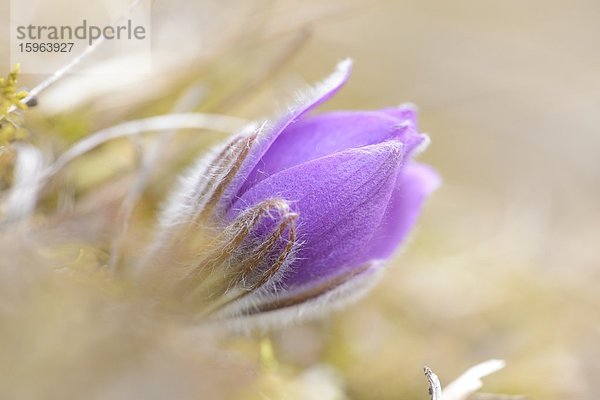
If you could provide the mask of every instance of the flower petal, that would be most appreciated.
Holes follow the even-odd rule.
[[[373,145],[351,149],[294,166],[265,179],[245,192],[232,208],[230,218],[242,210],[268,198],[280,197],[290,202],[292,209],[299,213],[298,236],[302,244],[295,261],[283,279],[285,285],[296,286],[320,280],[349,270],[358,265],[372,235],[379,226],[394,188],[403,153],[403,144],[395,139]]]
[[[404,121],[410,121],[416,128],[417,124],[417,108],[414,104],[410,103],[406,103],[396,107],[391,107],[383,109],[381,111],[399,120]]]
[[[418,132],[417,115],[417,108],[414,104],[406,103],[396,107],[381,109],[381,112],[393,117],[405,124],[410,125],[415,133]],[[406,155],[409,156],[419,152],[425,148],[429,142],[429,138],[424,134],[406,134],[402,141],[407,145],[406,150]]]
[[[272,125],[266,124],[261,127],[256,141],[241,167],[220,200],[222,208],[227,209],[235,200],[241,187],[271,145],[286,128],[305,114],[314,108],[331,98],[348,80],[351,72],[352,60],[346,59],[337,65],[336,71],[314,88],[310,88],[304,93],[300,95],[297,104],[289,109],[285,116],[281,118],[278,122]]]
[[[403,169],[398,176],[396,185],[380,225],[370,241],[370,245],[364,255],[365,259],[387,259],[405,239],[412,228],[421,210],[423,203],[429,195],[439,187],[441,181],[437,173],[426,165],[409,162]]]
[[[417,134],[410,124],[403,123],[396,118],[385,113],[376,111],[344,111],[340,112],[332,112],[300,120],[286,128],[272,144],[241,188],[238,194],[243,194],[246,190],[267,177],[290,167],[344,150],[375,144],[394,138],[409,142],[415,141]]]

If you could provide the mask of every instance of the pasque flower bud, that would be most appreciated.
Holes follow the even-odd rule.
[[[208,276],[208,271],[220,270],[221,288],[207,286],[202,298],[218,297],[210,309],[215,316],[241,321],[260,320],[272,325],[307,314],[322,313],[346,303],[370,287],[383,263],[405,239],[415,222],[425,199],[440,184],[437,174],[428,167],[414,162],[412,156],[427,145],[428,138],[417,130],[415,110],[409,105],[375,111],[340,111],[313,115],[314,109],[333,95],[349,78],[351,63],[344,60],[333,75],[305,95],[278,121],[265,124],[235,137],[211,158],[201,162],[194,168],[166,210],[163,226],[168,237],[171,228],[199,218],[221,227],[219,257],[211,256],[182,281],[182,293],[193,293]]]

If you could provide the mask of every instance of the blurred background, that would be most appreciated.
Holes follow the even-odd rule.
[[[348,85],[322,109],[375,109],[407,102],[418,104],[421,130],[430,134],[433,144],[419,158],[437,168],[445,182],[429,201],[410,241],[393,259],[381,284],[363,301],[328,318],[287,328],[270,336],[276,365],[267,368],[259,362],[260,337],[226,337],[209,351],[219,368],[208,368],[185,350],[198,347],[194,335],[169,333],[160,340],[163,367],[149,368],[133,377],[143,386],[162,373],[178,375],[161,386],[165,390],[209,390],[195,381],[200,374],[210,381],[215,397],[255,398],[428,399],[422,366],[429,365],[445,384],[474,364],[494,357],[506,360],[507,368],[485,379],[483,391],[539,399],[593,399],[600,376],[600,187],[600,118],[600,4],[596,1],[328,1],[156,1],[152,4],[153,75],[95,78],[69,75],[38,98],[40,105],[25,116],[33,141],[55,155],[89,132],[129,119],[169,112],[184,98],[194,98],[189,108],[252,119],[267,116],[283,107],[296,90],[325,77],[342,57],[354,58],[354,73]],[[55,187],[66,188],[91,211],[109,193],[135,168],[136,154],[129,141],[116,141],[75,162]],[[153,180],[136,209],[131,248],[141,241],[177,172],[207,147],[223,139],[225,135],[207,131],[203,134],[181,133],[169,147],[170,160],[154,172]],[[0,54],[8,54],[8,27],[3,21]],[[20,83],[31,88],[45,77],[24,74]],[[100,52],[84,62],[101,63],[107,55]],[[42,207],[50,210],[58,201],[51,194]],[[2,0],[2,15],[7,13],[8,1]],[[2,76],[11,66],[4,62]]]

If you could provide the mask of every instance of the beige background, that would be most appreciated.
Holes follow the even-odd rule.
[[[343,3],[246,1],[155,2],[153,6],[153,41],[157,79],[137,82],[129,79],[112,88],[97,80],[94,85],[68,87],[70,77],[41,99],[39,115],[83,97],[83,114],[70,110],[86,128],[104,126],[124,118],[161,112],[171,109],[154,103],[169,96],[170,82],[201,83],[212,94],[200,109],[253,117],[270,114],[296,88],[324,77],[340,59],[350,55],[355,61],[354,73],[348,86],[324,108],[378,108],[409,101],[419,105],[421,128],[431,135],[432,145],[420,158],[440,171],[445,183],[428,204],[410,243],[395,257],[384,280],[366,300],[325,321],[303,324],[274,336],[278,361],[296,372],[326,362],[336,370],[349,399],[426,399],[422,365],[430,365],[445,383],[476,363],[493,357],[507,360],[506,369],[486,379],[485,391],[527,395],[532,399],[593,399],[600,376],[600,251],[600,161],[600,3],[596,1],[456,1],[386,1],[352,4]],[[43,77],[25,75],[23,82],[32,86]],[[0,49],[5,54],[7,35],[1,34]],[[280,63],[272,60],[293,47]],[[278,33],[273,40],[261,40],[273,31]],[[309,34],[296,34],[298,26]],[[238,95],[220,96],[228,91]]]

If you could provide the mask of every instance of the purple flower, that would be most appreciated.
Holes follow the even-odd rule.
[[[409,105],[375,111],[340,111],[314,115],[314,109],[334,95],[349,78],[351,63],[345,60],[332,76],[305,95],[276,123],[268,124],[235,138],[211,161],[201,163],[203,172],[190,177],[196,194],[187,193],[181,198],[194,200],[186,210],[202,210],[229,227],[225,238],[243,238],[242,254],[231,263],[240,265],[231,276],[234,286],[247,288],[242,296],[233,297],[230,315],[254,315],[276,310],[293,309],[297,315],[313,311],[332,308],[322,306],[342,304],[370,286],[383,261],[390,257],[405,239],[416,221],[424,201],[439,184],[438,175],[428,167],[414,162],[411,157],[426,145],[428,138],[417,130],[415,110]],[[215,177],[213,185],[206,175]]]

